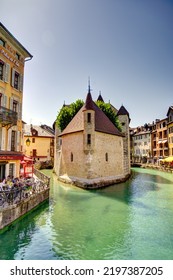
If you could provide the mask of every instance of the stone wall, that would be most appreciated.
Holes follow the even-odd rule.
[[[122,125],[122,133],[124,133],[125,137],[123,139],[123,154],[124,170],[124,174],[126,175],[130,174],[130,143],[129,126],[129,119],[127,115],[119,115],[118,117],[120,122]]]
[[[59,177],[63,176],[70,177],[90,179],[103,178],[108,178],[109,181],[112,176],[115,180],[124,178],[127,174],[124,174],[123,151],[123,138],[118,136],[99,132],[95,132],[93,137],[91,140],[91,144],[87,148],[84,144],[86,135],[81,131],[81,132],[65,135],[62,138],[63,143],[62,148],[62,152],[59,153],[59,159],[60,163],[56,165],[60,166],[58,175]],[[94,143],[92,143],[93,138],[94,138]]]
[[[4,208],[0,208],[0,229],[2,229],[6,226],[7,226],[17,219],[31,210],[49,197],[49,188],[48,188],[38,193],[34,194],[28,198],[25,199],[16,204],[13,204],[8,206]]]

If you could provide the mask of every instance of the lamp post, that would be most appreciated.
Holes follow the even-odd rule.
[[[29,138],[27,138],[26,143],[27,147],[29,147],[31,142]]]

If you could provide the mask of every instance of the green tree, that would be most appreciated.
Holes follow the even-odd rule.
[[[59,112],[56,120],[56,123],[58,127],[61,131],[63,131],[79,110],[80,110],[84,103],[83,101],[78,99],[77,101],[67,106],[63,106]],[[121,126],[117,116],[116,115],[111,106],[109,103],[105,103],[101,101],[97,101],[96,104],[107,116],[114,125],[121,131]]]
[[[110,103],[105,103],[101,101],[97,101],[96,104],[105,114],[110,120],[118,129],[120,131],[122,130],[121,125],[118,118],[116,114],[113,110]]]
[[[81,100],[77,100],[77,101],[72,103],[72,104],[66,106],[66,105],[62,107],[60,111],[58,113],[57,120],[56,118],[56,123],[59,129],[62,131],[65,129],[68,124],[73,118],[83,105],[85,103]]]

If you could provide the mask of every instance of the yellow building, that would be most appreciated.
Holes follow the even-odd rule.
[[[23,146],[25,155],[32,158],[34,162],[43,161],[47,161],[51,160],[53,163],[54,157],[54,130],[48,126],[46,125],[40,125],[42,126],[34,125],[29,125],[25,124],[24,127],[24,133]]]
[[[173,156],[173,106],[170,106],[167,113],[168,121],[167,125],[168,133],[168,142],[169,152],[169,156]]]
[[[14,177],[19,176],[20,166],[20,161],[23,157],[21,150],[22,128],[22,114],[23,92],[23,86],[24,66],[26,61],[32,59],[32,56],[21,44],[6,28],[1,22],[0,25],[0,180],[9,175],[14,176]]]

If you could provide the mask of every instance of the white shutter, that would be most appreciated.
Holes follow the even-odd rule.
[[[7,106],[7,96],[4,94],[2,94],[2,106],[6,108]]]
[[[11,96],[10,101],[10,110],[13,110],[13,98]]]
[[[2,150],[2,127],[0,127],[0,150]]]
[[[7,150],[10,151],[11,151],[11,129],[9,129],[8,132],[8,143]]]
[[[18,119],[21,120],[22,120],[22,104],[20,103],[18,103]]]
[[[6,131],[4,127],[2,129],[2,136],[1,149],[2,150],[4,151],[5,149],[5,142],[6,138],[5,140],[6,136]]]
[[[19,91],[23,92],[23,75],[21,73],[19,76]]]
[[[15,71],[12,67],[12,75],[11,80],[11,84],[14,88],[14,81],[15,75]]]
[[[5,72],[4,79],[7,84],[9,81],[10,65],[9,64],[5,64]]]
[[[20,143],[21,145],[20,140],[21,136],[20,138],[21,132],[19,131],[17,131],[17,150],[19,153],[20,149]]]

